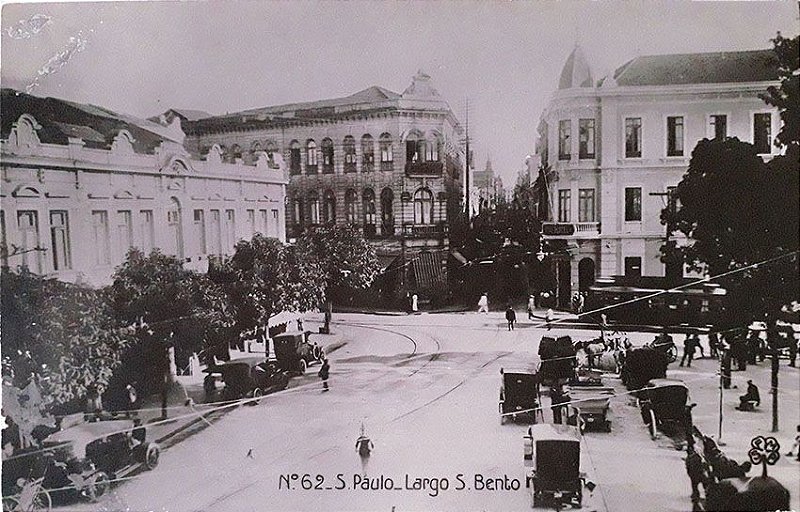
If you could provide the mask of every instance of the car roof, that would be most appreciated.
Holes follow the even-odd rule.
[[[112,434],[130,431],[134,428],[132,420],[109,420],[89,423],[83,423],[52,434],[45,439],[45,443],[52,445],[71,443],[74,447],[76,456],[85,457],[85,447],[93,441],[104,438]]]
[[[651,379],[648,383],[648,387],[665,387],[676,386],[687,387],[685,382],[679,379],[663,378],[656,379]]]
[[[532,425],[529,429],[531,433],[532,437],[535,442],[544,441],[555,441],[580,442],[580,433],[577,428],[569,425],[549,424],[544,423]]]

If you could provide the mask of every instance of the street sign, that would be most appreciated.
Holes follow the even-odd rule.
[[[542,234],[546,236],[572,236],[575,232],[575,228],[573,224],[551,223],[547,223],[542,225]]]

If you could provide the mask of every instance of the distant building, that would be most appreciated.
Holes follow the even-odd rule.
[[[471,207],[473,215],[480,213],[487,210],[493,210],[497,205],[498,201],[503,199],[505,192],[503,186],[502,179],[494,174],[490,158],[487,158],[485,169],[481,171],[475,170],[471,171]]]
[[[778,152],[772,141],[780,126],[778,112],[757,97],[771,85],[778,85],[777,62],[772,50],[666,55],[637,57],[618,68],[613,74],[596,82],[581,49],[577,46],[565,62],[558,86],[541,117],[538,129],[537,154],[543,170],[534,176],[543,231],[553,255],[551,261],[558,283],[559,306],[567,306],[571,292],[588,289],[598,276],[663,276],[667,273],[682,275],[682,267],[667,269],[660,259],[660,248],[665,242],[666,228],[660,222],[660,211],[669,203],[668,192],[678,184],[688,167],[691,151],[702,138],[735,137],[753,143],[766,159]]]
[[[2,89],[2,129],[0,136],[0,168],[2,175],[0,226],[2,265],[13,268],[27,267],[30,271],[67,281],[98,285],[108,284],[115,267],[122,263],[130,246],[147,251],[157,248],[184,261],[186,267],[204,272],[212,255],[232,254],[234,243],[258,231],[285,241],[284,203],[286,180],[281,164],[260,153],[252,165],[223,163],[220,148],[211,148],[202,160],[194,158],[184,149],[179,115],[167,126],[119,114],[97,107],[51,98],[40,98],[8,89]]]
[[[448,229],[450,218],[458,212],[461,204],[464,156],[461,147],[462,128],[447,103],[434,88],[428,75],[419,72],[401,95],[376,85],[346,97],[260,108],[182,123],[187,134],[186,147],[203,155],[215,144],[221,147],[225,161],[250,161],[261,151],[282,157],[289,169],[286,210],[287,231],[292,238],[307,228],[326,224],[355,225],[374,246],[385,269],[383,288],[388,297],[407,291],[434,292],[444,290],[449,246]]]

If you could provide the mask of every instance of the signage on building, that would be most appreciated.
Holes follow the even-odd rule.
[[[546,236],[569,236],[574,235],[575,229],[573,224],[551,223],[547,223],[542,225],[542,234]]]

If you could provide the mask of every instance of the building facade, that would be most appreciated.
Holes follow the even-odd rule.
[[[27,267],[30,271],[68,281],[98,286],[108,284],[115,267],[124,261],[128,249],[135,246],[146,252],[156,249],[184,260],[186,268],[206,272],[210,256],[231,254],[235,243],[259,232],[285,241],[285,169],[262,153],[251,165],[224,162],[219,147],[211,148],[202,160],[194,158],[184,149],[180,120],[165,126],[116,114],[97,107],[2,90],[2,137],[0,141],[2,265],[12,268]]]
[[[772,143],[781,123],[777,111],[758,98],[770,85],[778,85],[777,61],[771,50],[636,57],[616,70],[612,75],[596,81],[580,47],[576,47],[567,59],[556,90],[541,117],[538,129],[537,155],[541,165],[536,183],[540,197],[539,212],[546,246],[551,247],[553,271],[558,283],[559,306],[567,306],[571,292],[588,289],[598,276],[659,276],[684,270],[664,267],[660,250],[666,239],[666,227],[660,223],[660,213],[669,203],[669,191],[678,184],[689,165],[692,150],[701,138],[734,137],[754,144],[766,160],[779,151]]]
[[[492,166],[491,159],[487,157],[487,161],[484,170],[480,171],[476,170],[471,170],[470,202],[471,206],[472,214],[476,215],[484,211],[493,210],[497,204],[505,199],[505,191],[501,177],[495,175]]]
[[[286,228],[291,238],[299,235],[305,228],[328,224],[357,226],[375,247],[384,268],[395,266],[395,282],[388,286],[396,293],[441,289],[446,283],[446,264],[448,248],[448,220],[461,207],[463,152],[460,145],[462,128],[447,103],[434,88],[428,75],[419,72],[401,95],[380,87],[371,87],[348,97],[262,108],[184,123],[187,149],[203,155],[215,144],[223,149],[223,159],[249,162],[257,152],[264,151],[274,160],[284,162],[289,171],[286,208]]]

